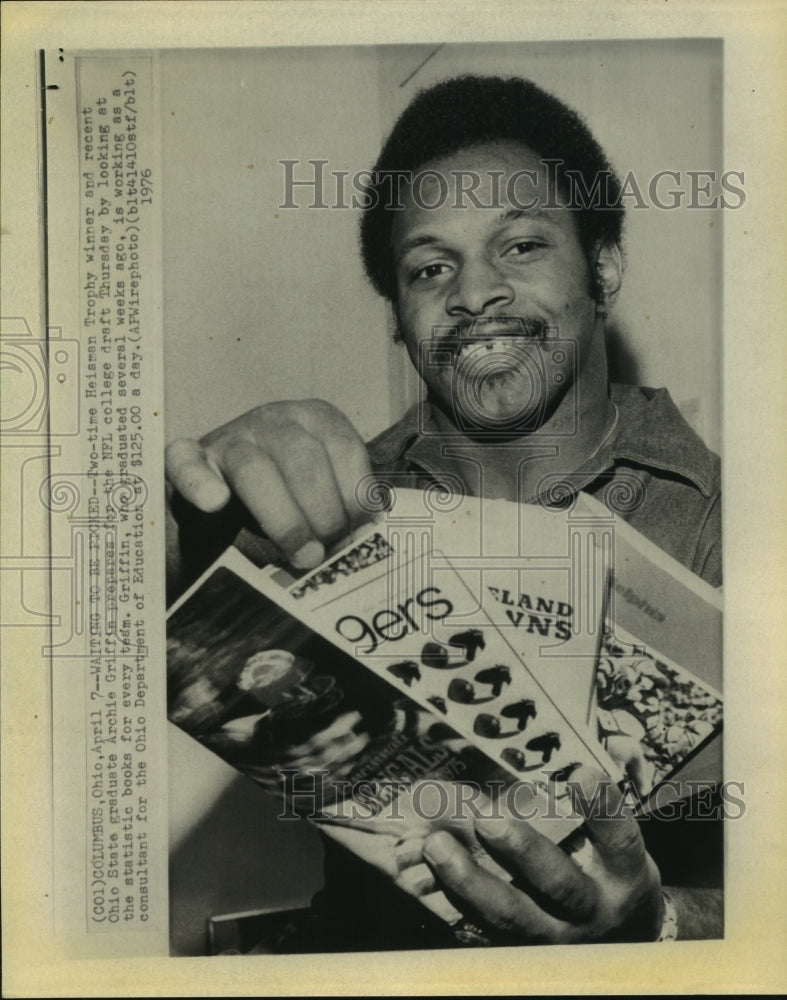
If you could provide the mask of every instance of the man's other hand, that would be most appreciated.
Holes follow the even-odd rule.
[[[188,502],[207,515],[224,509],[234,494],[268,536],[296,568],[311,569],[324,560],[326,547],[346,538],[355,527],[369,517],[359,506],[355,487],[371,470],[364,442],[347,418],[332,405],[317,399],[268,403],[243,415],[198,440],[178,439],[169,444],[166,451],[166,475],[171,486]]]
[[[580,864],[569,854],[507,811],[502,817],[475,819],[475,832],[492,857],[514,878],[510,883],[486,871],[457,840],[444,830],[432,833],[425,843],[424,855],[447,894],[497,930],[511,943],[573,943],[610,940],[654,940],[660,932],[663,910],[660,875],[646,849],[636,822],[631,815],[615,814],[622,796],[612,783],[587,767],[575,771],[571,783],[576,805],[587,818],[585,829],[590,842]],[[589,805],[601,783],[607,794],[600,799],[607,806],[597,811]]]

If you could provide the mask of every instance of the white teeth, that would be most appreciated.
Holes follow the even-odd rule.
[[[510,339],[496,338],[494,339],[475,341],[471,340],[464,343],[460,346],[458,354],[463,355],[484,351],[487,352],[504,352],[510,354],[521,348],[521,344],[518,344]]]

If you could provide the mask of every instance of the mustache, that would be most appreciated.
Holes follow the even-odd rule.
[[[551,325],[539,317],[533,316],[518,316],[497,315],[482,317],[471,317],[465,318],[450,326],[441,327],[435,331],[436,339],[478,342],[508,338],[546,339],[550,337],[556,338],[558,334],[557,327]]]

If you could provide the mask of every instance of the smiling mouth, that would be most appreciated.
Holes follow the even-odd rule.
[[[526,319],[518,317],[495,317],[478,317],[473,320],[458,325],[440,337],[442,348],[450,350],[454,359],[476,353],[480,347],[489,352],[502,353],[511,352],[511,361],[515,360],[518,345],[543,342],[548,339],[557,337],[557,328],[551,326],[539,319]]]

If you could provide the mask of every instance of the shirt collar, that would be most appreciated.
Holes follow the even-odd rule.
[[[411,407],[399,421],[373,439],[367,447],[372,464],[387,465],[404,458],[409,449],[418,439],[423,437],[424,423],[425,419],[431,420],[431,414],[428,402],[422,401]]]

